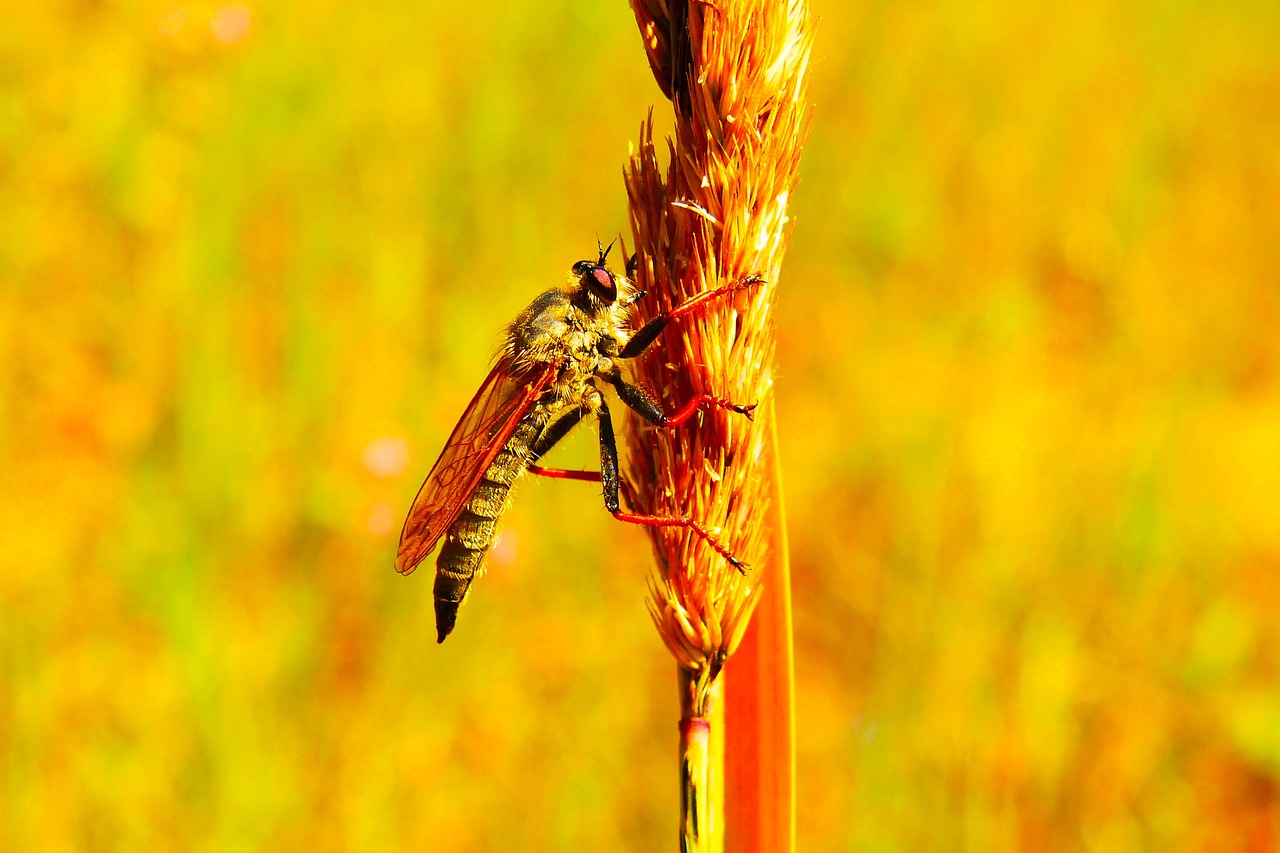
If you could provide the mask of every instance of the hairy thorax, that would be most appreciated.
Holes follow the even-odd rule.
[[[525,375],[549,364],[559,368],[554,391],[562,405],[580,405],[587,394],[593,376],[605,373],[613,367],[615,357],[629,336],[625,328],[626,310],[619,306],[604,306],[592,301],[581,304],[563,290],[551,290],[540,295],[509,326],[502,357],[512,365],[513,376]]]

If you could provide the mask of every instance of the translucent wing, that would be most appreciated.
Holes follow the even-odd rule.
[[[514,377],[505,363],[498,362],[469,404],[415,498],[402,530],[396,561],[397,572],[408,575],[434,549],[442,535],[459,515],[485,472],[503,447],[521,418],[550,384],[555,370],[548,365],[530,376]]]

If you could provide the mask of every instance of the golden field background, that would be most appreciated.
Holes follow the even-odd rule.
[[[656,91],[625,3],[115,3],[30,3],[7,11],[0,43],[0,848],[16,850],[660,850],[675,846],[675,673],[642,604],[649,552],[643,533],[610,520],[590,484],[534,481],[523,486],[490,567],[446,645],[435,646],[428,571],[403,580],[390,566],[402,515],[451,426],[484,375],[501,324],[626,223],[620,168]],[[795,579],[800,850],[1274,850],[1280,845],[1280,14],[1276,3],[1102,2],[1045,10],[1018,3],[824,3],[812,78],[816,110],[781,294],[778,399]],[[593,438],[587,429],[554,458],[569,468],[593,464]]]

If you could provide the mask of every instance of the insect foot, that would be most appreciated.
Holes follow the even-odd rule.
[[[723,407],[736,413],[746,416],[749,421],[754,421],[753,411],[758,407],[759,403],[745,404],[734,404],[726,400],[723,402]]]
[[[704,394],[700,394],[691,399],[688,403],[675,413],[653,422],[664,428],[673,429],[685,423],[704,406],[710,406],[723,409],[747,416],[748,420],[753,420],[753,411],[758,407],[756,403],[744,405],[734,403],[726,398]]]

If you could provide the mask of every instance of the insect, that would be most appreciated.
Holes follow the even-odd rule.
[[[676,413],[667,415],[647,392],[624,379],[618,362],[640,355],[672,321],[708,306],[714,300],[763,282],[758,275],[695,295],[631,333],[626,324],[633,305],[646,294],[606,266],[608,248],[600,249],[597,260],[573,263],[566,287],[544,291],[510,324],[496,362],[458,422],[413,502],[402,531],[396,561],[397,571],[407,575],[444,539],[438,558],[434,590],[438,642],[442,643],[454,627],[458,611],[481,567],[501,516],[509,505],[513,486],[526,471],[551,477],[603,482],[605,508],[618,520],[648,526],[680,526],[694,532],[741,571],[746,567],[699,522],[691,518],[635,514],[621,509],[618,452],[609,409],[596,381],[601,379],[615,388],[621,401],[655,426],[674,429],[706,405],[750,416],[755,404],[739,405],[719,397],[698,394]],[[599,473],[545,468],[536,463],[581,421],[592,414],[598,420],[601,463]]]

